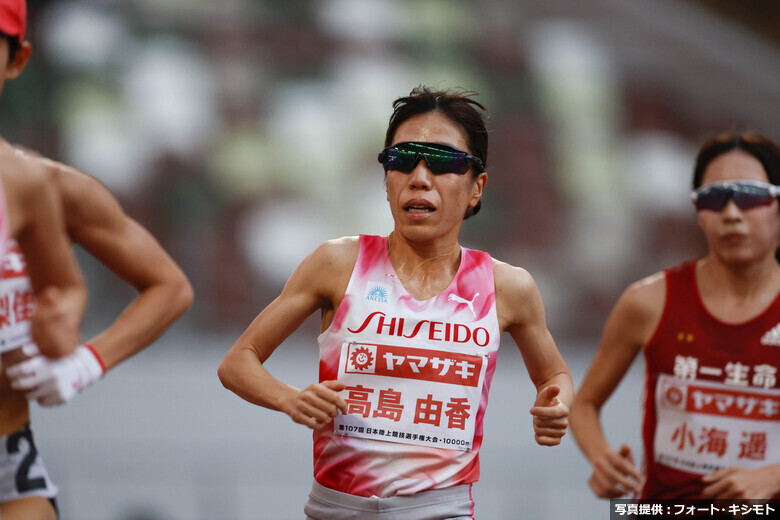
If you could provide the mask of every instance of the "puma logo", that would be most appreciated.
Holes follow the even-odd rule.
[[[476,314],[474,310],[473,304],[476,299],[480,293],[476,293],[471,301],[465,299],[459,296],[451,293],[448,297],[448,301],[454,301],[460,303],[466,304],[472,313],[473,317],[476,318]]]

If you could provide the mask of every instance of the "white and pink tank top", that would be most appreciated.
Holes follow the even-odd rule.
[[[500,340],[492,260],[487,253],[461,248],[461,263],[453,280],[441,294],[424,301],[415,300],[404,288],[389,259],[387,237],[360,235],[358,257],[345,294],[328,329],[318,337],[320,352],[320,380],[340,380],[348,386],[341,394],[348,406],[348,413],[337,416],[331,424],[314,432],[314,478],[322,485],[338,491],[364,497],[404,495],[476,482],[479,477],[479,451],[483,437],[483,420]]]
[[[35,310],[35,301],[27,271],[26,263],[23,255],[15,240],[10,239],[7,243],[5,254],[0,262],[0,353],[11,351],[32,342],[30,334],[30,327],[31,319]]]

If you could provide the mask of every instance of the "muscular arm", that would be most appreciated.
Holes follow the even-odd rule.
[[[50,357],[59,357],[69,354],[78,344],[80,325],[86,305],[87,294],[83,279],[66,234],[62,207],[51,172],[28,160],[8,152],[4,145],[1,153],[3,158],[2,179],[6,195],[11,232],[25,256],[32,289],[37,301],[37,309],[31,324],[31,332],[41,352]]]
[[[69,167],[46,161],[57,173],[57,183],[64,207],[68,232],[72,239],[120,278],[138,291],[138,295],[109,327],[89,342],[100,356],[107,370],[149,345],[189,308],[193,297],[189,282],[181,270],[149,232],[125,214],[116,200],[105,187],[93,178]]]
[[[342,239],[323,244],[303,261],[291,276],[280,295],[260,313],[229,350],[219,367],[218,376],[225,387],[251,403],[288,414],[294,421],[314,429],[321,427],[337,414],[337,410],[346,411],[346,404],[337,392],[343,389],[343,385],[334,381],[327,381],[311,385],[304,390],[300,390],[273,377],[262,365],[280,344],[302,324],[305,319],[318,309],[336,308],[341,300],[357,257],[357,241],[353,239]]]
[[[649,340],[661,317],[665,299],[665,281],[662,272],[630,286],[620,298],[610,315],[605,326],[600,347],[593,360],[575,399],[571,415],[572,432],[581,449],[593,466],[594,470],[589,483],[595,494],[604,498],[616,498],[630,491],[639,491],[641,476],[636,468],[628,445],[623,445],[617,453],[609,444],[600,425],[600,409],[618,385],[638,353]]]
[[[573,399],[573,385],[570,373],[547,328],[542,300],[538,290],[532,278],[525,270],[494,261],[494,267],[499,324],[502,331],[508,331],[520,350],[529,375],[537,390],[537,397],[532,411],[536,442],[542,445],[558,445],[565,433],[568,422],[569,407]]]

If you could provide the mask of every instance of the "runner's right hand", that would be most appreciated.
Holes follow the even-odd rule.
[[[330,422],[340,412],[347,413],[347,406],[345,401],[338,393],[346,388],[346,384],[333,380],[328,380],[321,383],[315,383],[298,392],[287,404],[284,409],[294,422],[304,425],[314,430],[321,428]]]
[[[621,497],[631,493],[640,493],[642,477],[636,468],[630,446],[623,444],[618,452],[608,450],[592,461],[593,467],[593,472],[588,482],[594,493],[599,497],[612,499]]]

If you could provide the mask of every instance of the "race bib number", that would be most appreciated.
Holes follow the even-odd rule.
[[[480,402],[487,364],[487,356],[474,349],[470,351],[421,348],[349,342],[342,345],[339,366],[338,379],[348,386],[341,394],[347,403],[347,414],[338,415],[334,421],[334,432],[341,435],[467,451],[472,449],[477,414]]]
[[[657,428],[654,441],[655,461],[689,473],[704,474],[729,466],[756,468],[780,462],[780,443],[776,442],[780,435],[780,390],[767,390],[751,387],[739,387],[714,382],[678,379],[668,375],[660,375],[656,387]]]

